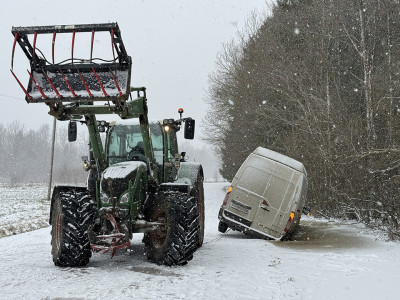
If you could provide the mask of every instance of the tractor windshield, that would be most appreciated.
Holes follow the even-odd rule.
[[[143,138],[139,124],[116,124],[112,130],[109,137],[108,148],[108,155],[109,165],[124,161],[131,160],[132,155],[139,156],[137,155],[145,156]],[[157,164],[162,166],[163,160],[163,138],[161,126],[158,122],[150,123],[150,129],[154,153]]]

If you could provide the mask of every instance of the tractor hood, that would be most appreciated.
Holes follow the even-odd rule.
[[[129,182],[134,183],[138,168],[144,168],[144,170],[147,170],[147,166],[144,162],[136,161],[125,161],[127,162],[122,162],[112,165],[105,170],[102,175],[101,180],[101,189],[102,193],[106,193],[108,197],[117,198],[118,200],[122,193],[128,190]]]

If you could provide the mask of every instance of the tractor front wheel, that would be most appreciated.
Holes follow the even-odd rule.
[[[89,240],[87,234],[87,230],[89,226],[93,221],[94,216],[96,212],[95,206],[90,197],[86,192],[72,188],[67,191],[60,191],[55,197],[52,207],[52,214],[51,223],[52,227],[51,234],[52,255],[54,264],[61,267],[75,267],[84,266],[88,263],[91,256],[91,250]]]

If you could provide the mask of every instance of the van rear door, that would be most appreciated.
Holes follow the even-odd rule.
[[[229,210],[247,219],[241,222],[246,226],[250,227],[256,215],[259,206],[265,199],[263,195],[266,186],[269,180],[268,174],[259,169],[254,166],[254,160],[252,156],[245,165],[242,172],[240,172],[238,180],[233,183],[233,188],[229,203]]]
[[[270,236],[277,239],[281,238],[284,233],[284,229],[288,220],[293,204],[298,197],[299,199],[299,182],[302,178],[302,174],[299,172],[289,167],[275,161],[270,160],[269,164],[273,164],[273,168],[264,169],[270,179],[264,190],[263,197],[267,200],[267,205],[260,204],[253,221],[253,228],[257,230],[261,231]]]

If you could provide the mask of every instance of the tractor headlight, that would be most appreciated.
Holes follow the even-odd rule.
[[[121,204],[125,204],[129,202],[129,192],[127,192],[123,194],[120,198],[120,202]]]
[[[101,196],[101,202],[106,204],[110,203],[110,198],[104,193],[102,193]]]

